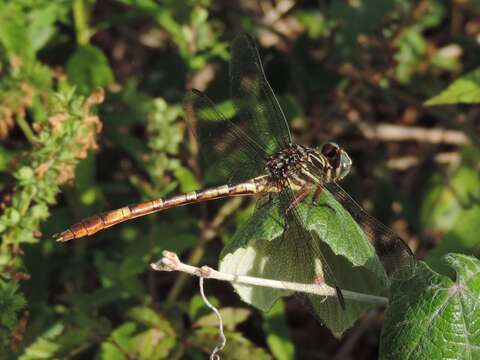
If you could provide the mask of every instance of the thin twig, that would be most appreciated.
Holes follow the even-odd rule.
[[[250,285],[307,293],[321,296],[336,297],[337,295],[336,289],[324,284],[307,284],[269,279],[247,276],[230,274],[217,271],[207,266],[197,267],[182,263],[174,252],[167,251],[163,251],[161,255],[165,256],[157,262],[151,264],[152,269],[159,271],[178,271],[197,276],[240,284]],[[388,304],[388,298],[367,294],[359,293],[341,289],[343,295],[345,299],[384,306]]]
[[[359,125],[359,127],[365,137],[370,140],[393,141],[416,141],[422,143],[440,144],[461,145],[466,145],[470,143],[469,138],[461,131],[438,128],[427,128],[407,126],[402,126],[387,124],[380,124],[375,126],[371,126],[364,123]]]
[[[279,20],[295,6],[295,2],[290,0],[282,0],[277,2],[275,7],[271,6],[266,12],[263,18],[264,24],[268,26],[272,26],[275,22]],[[263,4],[269,4],[267,1]]]
[[[395,170],[403,171],[415,166],[422,164],[422,159],[418,156],[410,155],[412,156],[407,156],[389,159],[388,159],[386,164],[388,168]],[[461,161],[461,154],[458,152],[445,152],[436,154],[433,158],[434,162],[441,165],[446,165],[453,166],[459,164]]]

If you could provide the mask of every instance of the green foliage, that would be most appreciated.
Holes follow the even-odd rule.
[[[283,360],[295,359],[295,349],[294,345],[289,338],[289,331],[287,322],[285,316],[285,307],[283,301],[277,301],[270,310],[270,311],[264,314],[264,323],[263,327],[266,334],[266,340],[270,350],[276,359]]]
[[[399,29],[399,33],[395,40],[395,45],[399,47],[394,59],[397,61],[396,76],[400,82],[405,83],[414,81],[423,68],[428,67],[434,68],[438,66],[439,61],[437,56],[428,52],[428,41],[424,33],[427,30],[440,24],[445,15],[445,9],[444,4],[440,1],[435,0],[433,1],[425,2],[415,15],[416,19],[404,28]],[[416,10],[413,8],[404,7],[402,10],[407,12]]]
[[[457,79],[443,91],[436,96],[426,101],[425,105],[441,105],[462,103],[473,104],[480,102],[480,68],[479,68],[464,75]]]
[[[64,329],[62,325],[58,323],[52,325],[45,333],[38,337],[36,341],[26,349],[24,354],[19,358],[23,360],[44,359],[53,358],[60,347],[60,345],[55,342],[54,339],[59,336]]]
[[[97,87],[103,87],[109,85],[113,80],[113,74],[107,59],[101,50],[91,45],[83,45],[85,46],[78,47],[70,58],[66,65],[66,72],[69,79],[74,85],[76,85],[80,93],[87,94]]]
[[[219,312],[221,315],[225,329],[233,331],[237,325],[245,321],[249,316],[251,312],[246,309],[226,308],[222,308]],[[195,323],[196,326],[203,327],[212,327],[217,326],[218,322],[218,318],[215,313],[211,313],[198,319]]]
[[[26,347],[19,358],[23,360],[62,358],[72,354],[84,351],[93,342],[106,337],[110,329],[110,323],[103,317],[99,317],[96,312],[98,308],[98,302],[94,300],[96,296],[104,294],[98,293],[99,294],[88,295],[76,294],[76,298],[71,300],[71,305],[73,310],[66,314],[62,321],[53,322],[49,319],[43,319],[41,331],[30,345]],[[60,313],[64,312],[65,308],[55,309]]]
[[[218,40],[218,29],[214,30],[216,23],[215,21],[208,21],[208,11],[205,7],[209,5],[209,1],[188,1],[180,6],[175,4],[175,2],[170,2],[169,6],[165,6],[152,0],[135,1],[131,0],[122,0],[123,3],[127,4],[152,17],[171,37],[178,49],[179,54],[187,63],[188,68],[192,70],[197,70],[206,65],[207,61],[213,57],[220,56],[224,58],[228,57],[226,45]],[[190,45],[194,43],[194,48]]]
[[[12,206],[8,207],[0,218],[0,233],[3,239],[1,247],[16,246],[22,242],[36,242],[38,237],[35,233],[39,227],[39,223],[49,216],[48,205],[55,203],[55,197],[59,191],[59,185],[71,179],[73,169],[80,159],[85,157],[89,148],[96,146],[94,136],[101,125],[96,117],[90,117],[88,102],[82,98],[74,96],[74,91],[69,92],[58,94],[52,101],[49,117],[46,121],[38,123],[42,128],[35,137],[34,151],[27,157],[21,159],[13,175],[16,180],[17,188],[12,198]]]
[[[446,233],[441,243],[428,254],[427,261],[432,268],[443,273],[449,273],[449,269],[441,259],[444,255],[450,252],[457,252],[467,254],[478,254],[480,249],[478,235],[476,231],[480,214],[480,179],[476,165],[480,158],[478,149],[471,147],[464,150],[462,165],[446,178],[441,174],[434,174],[429,182],[429,189],[425,194],[421,207],[420,218],[424,227],[433,231],[442,231]]]
[[[152,103],[153,107],[149,117],[146,129],[149,135],[149,141],[148,145],[150,149],[146,165],[151,177],[152,182],[160,188],[168,186],[176,186],[178,183],[165,180],[165,175],[170,172],[174,172],[179,184],[181,191],[193,190],[194,188],[198,188],[198,183],[189,169],[181,164],[174,156],[179,153],[179,148],[184,137],[184,132],[177,121],[179,117],[183,115],[183,111],[180,105],[169,106],[163,98],[157,98]]]
[[[429,191],[425,193],[421,211],[421,219],[424,226],[429,226],[437,229],[444,230],[451,229],[454,224],[464,211],[475,205],[476,200],[480,197],[480,180],[477,172],[474,168],[465,165],[455,170],[447,179],[441,174],[434,174],[429,183]]]
[[[169,322],[151,309],[138,307],[130,309],[128,315],[136,322],[128,322],[120,326],[112,332],[110,336],[102,344],[100,356],[101,359],[127,359],[131,358],[142,359],[166,359],[171,358],[172,351],[176,344],[175,333]]]
[[[333,269],[338,286],[343,289],[349,289],[363,293],[382,295],[387,292],[388,280],[384,270],[373,248],[360,228],[343,207],[325,189],[319,199],[320,206],[313,208],[308,207],[312,200],[308,200],[299,205],[299,210],[313,236],[321,240],[326,246],[322,246],[322,251],[329,265]],[[263,278],[293,281],[303,284],[309,284],[313,281],[311,277],[310,267],[315,267],[314,254],[309,254],[302,242],[304,238],[287,237],[290,241],[282,241],[283,224],[278,221],[278,207],[269,204],[259,208],[249,221],[240,228],[221,255],[220,270],[227,273],[252,276]],[[320,299],[316,296],[308,296],[316,316],[335,333],[342,333],[347,329],[372,305],[346,300],[346,311],[341,308],[336,298]],[[280,296],[292,295],[289,291],[235,284],[234,287],[242,299],[264,311],[268,311]],[[326,278],[327,283],[333,279]],[[301,258],[294,254],[302,254]]]
[[[10,283],[0,279],[0,326],[2,333],[14,331],[13,330],[17,324],[18,318],[18,312],[24,308],[26,304],[26,300],[22,294],[18,292],[18,285],[14,283]],[[3,336],[0,339],[0,352],[4,352],[9,345],[7,337]]]
[[[468,256],[456,254],[451,254],[445,257],[445,261],[456,271],[456,277],[454,281],[433,271],[420,261],[412,272],[403,274],[404,278],[399,278],[392,286],[392,299],[385,315],[385,324],[382,335],[380,347],[380,359],[452,359],[474,359],[480,355],[480,350],[478,346],[480,339],[480,309],[478,303],[478,299],[480,295],[480,260]]]
[[[250,341],[244,337],[239,333],[235,333],[226,331],[225,335],[228,340],[223,352],[222,358],[230,360],[239,360],[247,358],[252,358],[262,360],[269,360],[273,358],[264,350],[256,346]],[[217,329],[207,328],[198,331],[188,338],[188,341],[195,347],[202,349],[212,349],[218,344],[218,333]]]
[[[2,11],[0,17],[0,37],[2,45],[9,56],[18,56],[25,65],[27,67],[35,62],[35,54],[58,34],[55,22],[65,21],[69,10],[69,1],[63,0],[52,2],[45,0],[38,1],[1,1],[0,6]]]

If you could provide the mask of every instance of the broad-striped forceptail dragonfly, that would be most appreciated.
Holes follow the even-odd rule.
[[[229,181],[226,185],[189,192],[164,199],[158,199],[127,206],[90,217],[79,222],[54,237],[60,242],[92,235],[99,231],[128,220],[167,209],[200,202],[234,196],[261,195],[260,203],[266,201],[279,207],[284,226],[283,241],[292,241],[291,237],[295,237],[294,254],[284,255],[298,260],[300,267],[321,263],[321,269],[312,280],[312,284],[320,279],[328,279],[336,289],[341,307],[345,306],[342,294],[315,238],[306,228],[303,217],[299,214],[298,205],[305,200],[315,206],[322,190],[327,189],[349,212],[362,227],[388,272],[396,270],[412,253],[407,244],[390,230],[365,212],[337,183],[349,173],[352,163],[347,153],[332,141],[319,148],[311,148],[294,143],[284,114],[266,78],[254,40],[247,34],[236,37],[231,46],[230,78],[232,99],[236,114],[235,120],[226,119],[203,93],[194,89],[186,98],[186,121],[190,129],[196,129],[196,117],[220,120],[227,130],[220,135],[213,131],[202,132],[198,129],[193,131],[201,146],[204,142],[212,144],[215,152],[224,155],[229,152],[234,161],[220,161],[219,166],[229,169]],[[283,274],[281,281],[294,281],[293,275]]]

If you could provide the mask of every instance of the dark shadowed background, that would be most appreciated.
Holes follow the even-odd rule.
[[[448,251],[479,255],[480,183],[479,108],[472,104],[480,102],[480,3],[473,1],[295,1],[290,0],[254,1],[188,1],[1,0],[0,5],[0,232],[0,350],[1,358],[40,359],[54,358],[91,359],[205,359],[217,342],[216,320],[200,298],[197,279],[173,273],[154,273],[148,264],[159,259],[164,248],[176,252],[187,264],[217,267],[220,251],[253,210],[252,198],[223,200],[171,210],[116,226],[95,236],[64,244],[56,243],[50,236],[86,216],[128,204],[195,189],[216,179],[204,179],[200,174],[208,171],[189,145],[182,103],[188,89],[194,87],[206,92],[226,115],[230,111],[228,75],[229,43],[238,33],[248,32],[256,39],[267,76],[287,116],[296,141],[313,147],[334,140],[348,151],[355,164],[352,173],[342,184],[367,210],[405,239],[417,256],[439,272],[452,275],[440,258]],[[224,359],[377,359],[384,310],[380,308],[370,311],[340,338],[336,338],[296,299],[284,299],[267,315],[241,302],[229,284],[208,280],[205,287],[210,300],[224,311],[229,343]]]

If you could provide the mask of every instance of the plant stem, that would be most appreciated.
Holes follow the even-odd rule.
[[[21,116],[17,116],[16,121],[18,125],[24,134],[28,141],[32,144],[38,143],[37,142],[35,135],[32,130],[25,118]]]
[[[337,296],[336,289],[324,284],[304,284],[287,281],[283,281],[247,276],[231,274],[220,272],[206,266],[200,268],[182,263],[174,252],[163,251],[163,258],[156,263],[151,264],[152,269],[159,271],[179,271],[196,276],[230,282],[237,284],[241,284],[273,288],[283,290],[288,290],[322,296],[333,297]],[[343,295],[345,299],[372,304],[384,306],[388,305],[388,298],[367,294],[359,293],[341,289]]]
[[[84,0],[73,0],[73,14],[76,33],[76,39],[78,45],[86,45],[89,43],[90,35],[90,30],[88,24],[88,14],[87,7]]]

